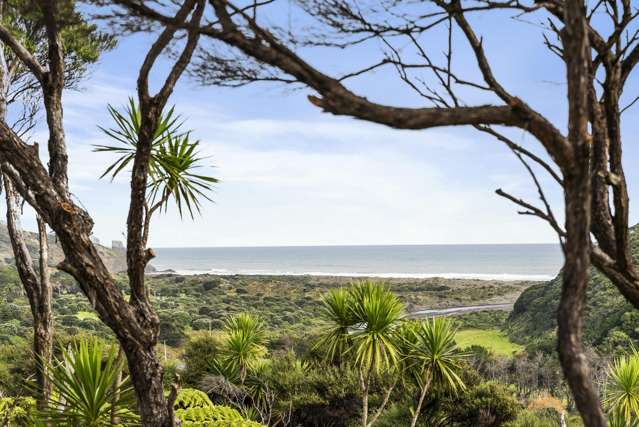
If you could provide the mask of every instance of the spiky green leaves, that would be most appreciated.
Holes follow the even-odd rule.
[[[198,154],[199,142],[191,140],[191,131],[182,131],[183,122],[179,116],[175,114],[174,107],[162,113],[152,139],[148,171],[149,180],[147,194],[148,203],[154,208],[162,208],[166,210],[171,199],[175,202],[181,217],[186,209],[192,218],[196,212],[200,212],[202,199],[211,201],[209,194],[218,179],[197,172],[202,166],[203,158]],[[110,176],[112,180],[132,163],[136,152],[141,122],[141,113],[133,98],[131,98],[123,113],[109,104],[108,111],[115,124],[113,128],[99,128],[107,135],[115,141],[118,145],[96,145],[93,151],[112,153],[118,156],[115,162],[109,165],[101,177]]]
[[[415,378],[421,387],[427,384],[432,386],[436,385],[454,391],[466,388],[458,373],[461,369],[461,362],[466,356],[457,346],[455,339],[456,329],[452,321],[444,316],[420,321],[407,322],[402,329],[402,345],[407,369]]]
[[[135,405],[134,393],[128,377],[120,378],[119,376],[123,368],[124,358],[118,358],[117,349],[113,346],[107,346],[97,339],[83,339],[62,350],[62,354],[60,358],[47,367],[53,390],[47,409],[43,415],[46,420],[57,426],[77,426],[98,427],[111,425],[112,412],[119,420],[120,426],[135,425],[140,421],[132,410]]]
[[[361,281],[356,283],[350,288],[330,291],[324,298],[322,315],[328,324],[315,348],[324,349],[328,359],[333,360],[337,358],[347,357],[357,365],[365,369],[371,369],[377,372],[394,367],[400,359],[400,354],[396,337],[396,330],[403,313],[403,305],[384,283],[369,281]]]
[[[604,399],[604,404],[609,411],[613,413],[613,418],[618,418],[626,420],[630,420],[639,418],[639,352],[635,349],[628,355],[624,355],[617,358],[609,365],[607,375]]]
[[[258,366],[262,357],[266,352],[265,346],[266,341],[265,326],[262,320],[255,316],[245,313],[240,313],[227,319],[225,323],[225,329],[226,335],[221,352],[222,356],[221,362],[226,373],[235,372],[239,375],[239,381],[243,384],[246,378],[248,371]]]
[[[327,360],[334,361],[339,361],[342,356],[345,355],[352,345],[351,330],[355,323],[351,309],[351,296],[348,290],[342,288],[330,290],[323,298],[322,317],[329,322],[314,348],[325,353]]]

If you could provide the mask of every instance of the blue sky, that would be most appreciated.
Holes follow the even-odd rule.
[[[211,172],[221,180],[214,194],[215,203],[205,203],[202,216],[192,221],[170,212],[155,218],[151,234],[152,246],[238,246],[261,245],[473,243],[524,243],[557,241],[549,227],[535,218],[518,216],[515,207],[492,192],[499,187],[536,202],[535,190],[522,167],[507,149],[490,138],[465,128],[442,128],[424,131],[397,131],[374,124],[326,115],[307,102],[308,88],[293,90],[274,84],[258,84],[239,89],[200,87],[187,76],[180,81],[170,102],[187,120],[186,124],[202,142],[203,154],[210,156]],[[147,35],[123,38],[115,50],[104,55],[80,90],[64,94],[65,119],[71,164],[71,190],[95,219],[95,235],[104,241],[123,238],[128,204],[128,176],[113,182],[97,179],[110,160],[106,155],[91,153],[91,145],[108,142],[96,126],[110,124],[106,104],[123,105],[134,92],[137,71],[151,40]],[[546,114],[561,128],[565,127],[565,99],[564,72],[557,60],[544,49],[539,28],[500,16],[475,21],[496,72],[507,88]],[[350,87],[373,100],[396,105],[423,105],[423,101],[401,83],[390,68],[350,83]],[[325,50],[300,52],[312,63],[328,73],[338,73],[376,62],[380,56],[379,44],[371,43],[348,53]],[[637,130],[636,109],[625,115],[626,166],[632,199],[636,198],[638,150],[631,139]],[[472,58],[457,34],[454,42],[459,46],[454,61],[458,70],[469,77],[475,76]],[[517,131],[509,133],[515,140],[542,153],[533,137]],[[561,216],[561,194],[544,178],[557,212]],[[427,41],[439,57],[444,48],[435,36]],[[288,19],[286,8],[275,9],[273,19]],[[491,101],[470,93],[465,99],[470,103]],[[44,133],[36,132],[35,140],[47,141]],[[25,226],[34,224],[27,213]],[[294,24],[300,15],[292,10]]]

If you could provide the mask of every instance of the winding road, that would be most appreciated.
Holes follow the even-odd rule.
[[[507,304],[491,304],[471,306],[467,306],[433,309],[425,309],[413,311],[408,314],[408,317],[430,317],[443,316],[467,313],[488,310],[499,310],[510,311],[513,307],[513,303],[509,303]]]

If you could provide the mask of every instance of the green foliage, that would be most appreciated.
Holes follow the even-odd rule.
[[[635,349],[631,354],[622,356],[615,359],[608,368],[606,385],[605,390],[604,404],[609,411],[627,420],[639,418],[639,354]]]
[[[339,367],[332,365],[309,363],[299,359],[293,352],[274,354],[266,368],[261,374],[260,378],[278,398],[275,408],[276,415],[290,415],[290,425],[317,426],[342,426],[355,419],[360,415],[359,376],[357,369],[344,364]],[[374,394],[379,391],[378,383],[374,383]]]
[[[329,322],[321,337],[316,344],[316,348],[322,350],[326,355],[327,360],[332,361],[338,361],[345,355],[352,345],[350,330],[353,326],[355,322],[351,307],[351,294],[347,289],[341,288],[329,290],[322,300],[322,317]]]
[[[458,374],[462,366],[460,361],[467,356],[458,349],[456,342],[456,329],[450,318],[440,317],[414,322],[409,322],[402,328],[403,334],[404,358],[406,362],[408,371],[416,378],[421,387],[428,387],[433,386],[450,390],[455,392],[459,389],[464,389],[465,385]]]
[[[353,318],[355,322],[352,334],[353,343],[352,348],[355,363],[365,369],[371,368],[379,372],[384,369],[389,369],[398,363],[400,355],[395,334],[399,319],[403,316],[403,306],[395,294],[384,284],[379,282],[365,281],[357,283],[350,288],[351,298],[351,309]]]
[[[162,113],[151,140],[151,154],[148,165],[149,187],[147,192],[148,202],[152,209],[167,208],[169,199],[173,199],[181,216],[185,206],[191,217],[201,209],[200,199],[211,200],[208,194],[218,180],[210,176],[202,175],[195,172],[200,167],[203,160],[198,154],[199,141],[191,141],[190,131],[181,131],[183,122],[174,112],[174,107]],[[122,113],[109,104],[108,111],[117,127],[108,129],[100,127],[103,132],[116,141],[119,145],[96,145],[93,151],[111,153],[119,156],[117,160],[108,167],[101,177],[109,175],[114,178],[133,161],[137,150],[138,140],[142,119],[140,109],[133,98],[129,98],[129,103]]]
[[[30,397],[2,397],[0,400],[0,425],[5,426],[25,427],[34,425],[36,423],[35,419],[36,411],[36,400]]]
[[[181,420],[183,426],[187,427],[260,427],[261,424],[243,418],[240,413],[233,409],[225,406],[214,405],[205,393],[194,389],[183,389],[178,394],[174,404],[175,416]]]
[[[608,337],[616,331],[620,331],[633,340],[639,340],[639,316],[636,311],[619,292],[617,288],[601,273],[593,268],[590,273],[590,280],[588,284],[586,314],[583,324],[584,340],[586,344],[598,346],[606,344]],[[556,348],[554,341],[554,333],[556,326],[556,312],[560,298],[562,283],[562,274],[549,282],[537,284],[524,291],[514,304],[514,308],[508,320],[506,327],[509,335],[515,342],[528,343],[532,341],[542,341],[536,349],[544,349],[552,351]],[[635,258],[639,260],[639,226],[636,225],[630,228],[629,234],[632,252]],[[601,350],[609,351],[620,341],[613,337],[612,342]]]
[[[78,84],[87,73],[88,66],[96,62],[102,52],[111,50],[115,45],[115,37],[99,29],[96,25],[89,23],[79,11],[75,0],[57,0],[56,4],[59,33],[64,51],[64,83],[66,88],[76,88]],[[36,0],[14,0],[7,2],[3,2],[2,23],[23,46],[42,63],[46,63],[48,48],[45,21],[42,10]],[[21,118],[14,125],[14,130],[18,132],[28,131],[34,124],[35,113],[41,108],[41,92],[34,76],[16,56],[11,49],[5,46],[4,50],[12,75],[11,87],[9,91],[8,104],[20,104],[23,112],[15,114]]]
[[[480,311],[467,313],[455,316],[455,320],[460,330],[467,329],[502,329],[504,326],[508,317],[509,313],[508,311],[496,310],[487,310],[485,311]]]
[[[226,335],[221,350],[221,358],[225,372],[238,372],[240,384],[244,382],[248,371],[255,368],[262,357],[266,353],[266,349],[264,345],[266,341],[265,326],[262,320],[257,317],[247,313],[241,313],[230,317],[226,320],[225,327],[225,331]]]
[[[185,365],[185,369],[182,375],[182,379],[185,385],[195,386],[207,375],[216,373],[211,365],[211,360],[216,359],[219,355],[219,351],[222,345],[221,341],[218,337],[208,334],[195,336],[190,339],[185,346],[182,358]]]
[[[118,358],[117,349],[113,346],[108,347],[94,337],[73,342],[69,349],[62,349],[60,357],[47,367],[53,390],[47,409],[43,414],[46,420],[58,426],[78,426],[97,427],[110,425],[111,413],[115,414],[122,425],[134,425],[139,419],[131,410],[135,404],[133,391],[128,376],[118,381],[125,360]]]
[[[497,427],[515,419],[522,408],[516,399],[513,391],[498,383],[488,381],[471,388],[467,392],[460,396],[458,400],[453,401],[447,409],[450,419],[455,422],[465,426],[484,427]]]
[[[501,331],[494,329],[468,329],[466,330],[462,330],[457,333],[456,339],[460,347],[465,348],[472,345],[478,345],[486,348],[496,354],[510,356],[523,350],[523,346],[510,341],[507,335]]]
[[[524,411],[518,415],[516,419],[506,424],[506,427],[561,427],[560,415],[556,411],[545,409],[546,410]]]
[[[341,359],[346,356],[362,369],[373,370],[378,373],[394,366],[399,362],[400,354],[395,334],[398,323],[403,313],[403,306],[397,297],[383,282],[359,281],[349,288],[329,291],[323,299],[323,317],[328,323],[315,347],[323,350],[329,360]]]
[[[16,396],[21,395],[28,391],[29,386],[28,380],[35,372],[35,362],[32,356],[31,344],[24,338],[15,336],[5,337],[5,343],[0,346],[0,389],[5,393]]]
[[[624,413],[616,412],[611,412],[608,416],[608,421],[609,427],[639,427],[639,419],[635,417],[629,418],[625,417]]]
[[[187,336],[186,327],[187,329],[187,324],[182,320],[169,311],[159,311],[160,323],[160,334],[159,338],[161,342],[171,346],[179,346],[186,340]]]

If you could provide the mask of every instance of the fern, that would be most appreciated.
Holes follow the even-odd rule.
[[[261,427],[262,425],[256,422],[248,420],[242,417],[240,413],[234,409],[224,406],[218,405],[214,405],[206,394],[201,391],[193,389],[182,389],[178,395],[174,404],[175,414],[182,422],[182,426],[189,427]]]

